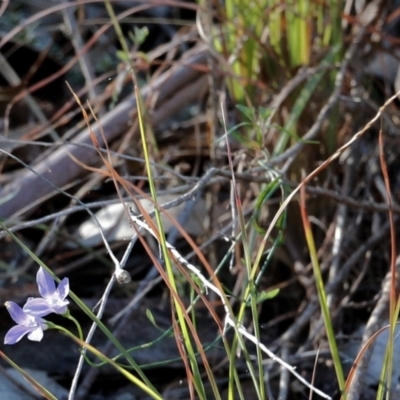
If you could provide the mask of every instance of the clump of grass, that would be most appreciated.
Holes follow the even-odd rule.
[[[283,75],[288,79],[295,67],[309,65],[315,62],[315,55],[325,54],[331,48],[342,47],[341,18],[340,1],[334,1],[327,3],[307,0],[282,2],[274,0],[263,0],[250,3],[240,0],[230,0],[225,2],[225,9],[217,9],[217,15],[223,22],[219,31],[215,31],[215,47],[225,54],[231,67],[231,77],[228,81],[231,92],[236,102],[246,102],[254,107],[256,103],[255,90],[263,73],[267,71],[268,77],[267,86],[262,86],[263,90],[272,85],[276,90],[276,82],[280,81]],[[335,61],[340,60],[339,53],[335,54]],[[273,68],[274,63],[277,67]]]

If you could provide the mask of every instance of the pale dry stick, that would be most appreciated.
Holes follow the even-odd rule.
[[[75,394],[79,379],[85,359],[86,352],[87,352],[86,346],[81,352],[71,385],[68,397],[68,400],[74,400]],[[107,286],[103,295],[103,299],[107,299],[116,280],[115,274],[113,274]],[[90,343],[93,336],[97,327],[97,323],[92,323],[91,327],[85,339],[85,343]],[[101,301],[99,309],[96,316],[99,320],[102,318],[105,308],[107,301]]]
[[[234,186],[232,182],[231,181],[230,190],[230,198],[231,218],[231,227],[232,225],[231,232],[231,237],[234,238],[236,237],[236,231],[238,220],[237,222],[236,210],[235,201],[234,190]],[[233,269],[235,256],[233,250],[232,252],[229,263],[229,270],[232,271]]]
[[[258,347],[272,359],[285,368],[297,378],[302,383],[311,390],[318,394],[325,399],[331,399],[331,397],[327,395],[307,382],[302,376],[295,371],[295,368],[285,362],[277,356],[264,345],[254,336],[247,331],[243,326],[236,323],[230,314],[228,306],[223,295],[217,287],[206,279],[199,269],[190,263],[183,257],[180,254],[173,246],[166,242],[166,246],[178,263],[185,267],[199,278],[199,279],[203,284],[207,294],[208,289],[214,292],[220,299],[226,314],[225,317],[225,325],[224,332],[228,326],[234,328],[246,338]],[[151,228],[147,224],[147,223],[139,219],[135,215],[131,215],[132,221],[140,227],[144,229],[152,235],[157,240],[158,240],[157,236]]]
[[[382,283],[382,293],[374,309],[371,314],[363,333],[362,341],[360,345],[360,350],[364,347],[375,333],[385,325],[387,320],[390,301],[391,281],[391,270],[386,275]],[[347,396],[347,400],[358,400],[362,392],[363,379],[366,377],[366,373],[373,349],[373,344],[365,350],[362,357],[352,367],[356,369]],[[400,266],[400,257],[397,257],[396,262],[396,280],[397,278],[396,285],[399,289]]]
[[[84,42],[80,33],[80,30],[77,22],[72,8],[69,7],[62,9],[62,12],[64,23],[67,29],[67,32],[77,55],[84,45]],[[84,52],[79,58],[79,63],[81,70],[86,82],[86,86],[89,96],[90,101],[95,101],[98,94],[97,86],[92,83],[95,79],[95,75],[90,58],[87,52]]]
[[[109,282],[99,303],[99,309],[96,316],[100,321],[104,313],[108,298],[116,280],[122,283],[126,283],[130,281],[130,277],[127,272],[123,269],[136,241],[137,241],[138,233],[135,233],[132,237],[123,256],[119,265],[119,270],[116,269]],[[76,391],[79,379],[85,359],[86,351],[86,347],[81,353],[75,373],[72,381],[70,390],[68,400],[73,400],[75,396]],[[95,332],[97,328],[97,324],[93,322],[85,340],[85,343],[90,343]],[[121,282],[121,278],[125,278],[127,279],[123,282]]]
[[[7,8],[9,4],[9,0],[2,0],[2,5],[0,7],[0,18],[3,15]]]
[[[332,250],[332,261],[329,270],[328,281],[334,281],[341,264],[341,253],[343,241],[345,237],[345,228],[347,221],[347,206],[344,204],[339,204],[336,215],[336,224],[333,237]],[[353,183],[354,175],[354,169],[356,161],[355,156],[356,150],[349,147],[349,153],[346,158],[345,165],[344,177],[340,195],[346,195],[350,193],[350,188]],[[334,304],[336,300],[337,294],[333,292],[327,296],[328,307],[331,308]]]
[[[281,400],[285,400],[288,398],[290,383],[289,385],[289,380],[290,376],[288,370],[282,366],[280,368],[279,389],[279,397],[277,397]],[[281,354],[281,358],[287,363],[290,355],[289,350],[289,344],[284,344],[286,345],[282,346],[280,354]]]
[[[356,209],[371,212],[375,212],[380,213],[389,211],[389,206],[384,203],[376,203],[368,201],[358,201],[353,198],[344,196],[334,191],[322,187],[318,187],[306,186],[306,192],[310,194],[318,195],[328,197],[340,203],[342,203],[348,206]],[[400,205],[395,203],[394,203],[391,209],[393,213],[400,214]],[[299,184],[290,182],[288,185],[292,186],[296,186]]]

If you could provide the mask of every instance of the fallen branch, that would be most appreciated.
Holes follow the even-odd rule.
[[[25,170],[0,191],[0,197],[4,198],[10,193],[18,191],[13,197],[0,205],[0,218],[7,219],[14,216],[33,211],[40,203],[42,198],[47,198],[53,194],[54,190],[42,177],[46,179],[59,188],[64,186],[73,181],[87,171],[72,160],[70,155],[88,165],[93,165],[99,162],[98,154],[95,149],[91,150],[85,145],[91,145],[90,130],[94,133],[100,146],[104,144],[100,130],[100,126],[104,130],[105,140],[110,143],[125,132],[132,120],[132,115],[136,110],[136,97],[132,94],[126,99],[88,129],[82,130],[72,142],[64,145],[36,165],[31,166],[33,170]],[[157,100],[153,112],[150,117],[152,124],[156,126],[175,112],[191,102],[198,100],[199,95],[207,84],[206,72],[207,52],[204,47],[197,48],[170,70],[161,75],[155,82],[145,87],[141,92],[144,99],[156,94]],[[0,152],[7,153],[1,150],[1,140],[0,143]]]

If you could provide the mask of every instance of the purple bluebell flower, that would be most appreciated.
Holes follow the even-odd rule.
[[[68,278],[64,278],[59,284],[57,289],[55,283],[55,282],[52,276],[42,267],[40,267],[36,278],[38,286],[39,292],[42,298],[29,298],[23,309],[23,311],[35,317],[43,317],[51,313],[64,314],[68,311],[67,307],[69,302],[66,298],[69,292],[69,282]]]
[[[17,325],[11,328],[7,333],[4,340],[4,344],[14,344],[21,340],[24,335],[28,334],[28,339],[34,341],[40,341],[43,337],[43,331],[47,328],[46,321],[41,318],[35,317],[26,313],[19,305],[11,301],[7,301],[5,305],[11,317],[17,324]]]

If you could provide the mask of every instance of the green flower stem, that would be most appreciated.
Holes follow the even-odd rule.
[[[68,319],[74,322],[75,326],[77,327],[78,333],[80,339],[83,340],[83,334],[82,329],[78,321],[71,315],[69,309],[63,316]]]

